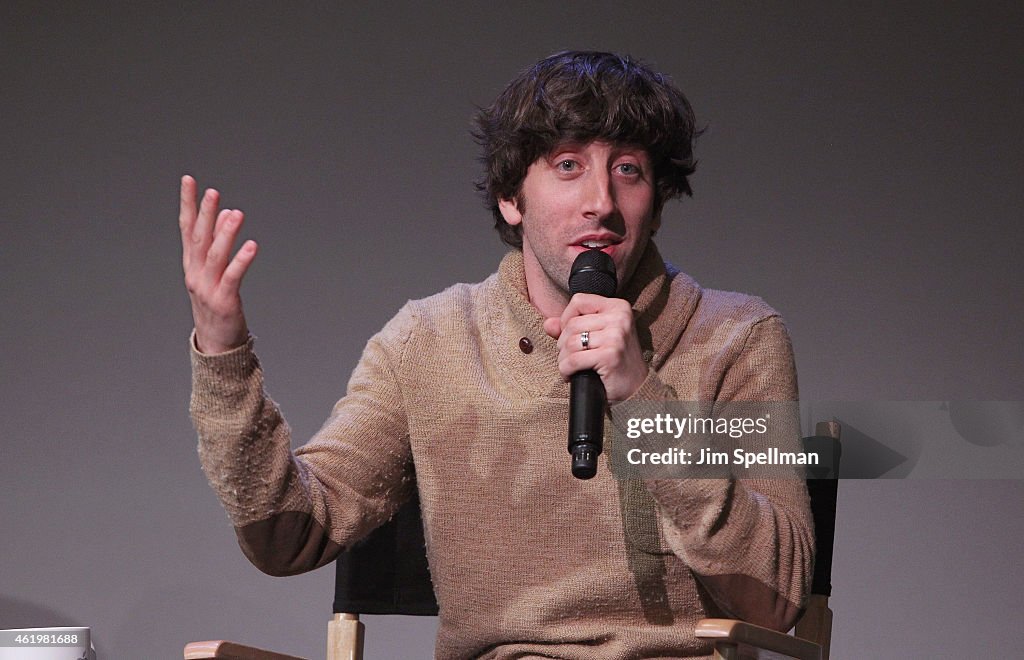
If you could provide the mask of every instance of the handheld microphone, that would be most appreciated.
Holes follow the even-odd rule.
[[[596,475],[597,459],[603,449],[603,427],[606,393],[604,386],[595,370],[587,369],[575,373],[571,376],[570,383],[568,450],[571,455],[571,468],[573,476],[580,479],[589,479]],[[617,281],[614,263],[610,256],[598,249],[589,249],[579,254],[572,265],[568,283],[571,294],[586,293],[610,297],[616,293]]]

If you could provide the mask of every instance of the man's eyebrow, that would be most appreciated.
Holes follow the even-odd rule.
[[[569,140],[561,141],[557,143],[549,150],[548,155],[551,156],[564,151],[578,151],[584,149],[588,142]]]
[[[650,156],[647,148],[641,145],[629,143],[623,143],[621,144],[615,144],[612,151],[613,155],[620,155],[628,153],[636,153]]]
[[[580,140],[566,140],[558,142],[547,152],[547,156],[551,157],[565,151],[579,151],[584,149],[592,142],[604,142],[612,144],[612,155],[617,156],[622,154],[635,152],[647,155],[650,155],[646,147],[638,144],[630,143],[618,143],[610,142],[606,140],[595,139],[586,141]]]

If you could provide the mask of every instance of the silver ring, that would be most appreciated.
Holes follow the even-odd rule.
[[[580,342],[583,350],[588,350],[590,342],[589,331],[584,330],[580,334]]]

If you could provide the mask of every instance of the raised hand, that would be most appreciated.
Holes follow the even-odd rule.
[[[213,354],[227,351],[246,343],[248,332],[240,295],[241,281],[257,254],[258,246],[253,240],[247,240],[231,258],[231,251],[245,217],[240,210],[218,210],[219,194],[216,190],[206,189],[196,213],[196,181],[186,174],[181,180],[179,224],[182,238],[184,279],[191,303],[195,326],[197,347],[201,352]]]

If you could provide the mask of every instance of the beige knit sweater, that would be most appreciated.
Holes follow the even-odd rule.
[[[556,343],[542,331],[543,320],[527,300],[521,252],[510,252],[492,277],[477,285],[457,285],[427,299],[409,302],[368,344],[343,397],[314,439],[292,453],[288,425],[264,391],[262,370],[250,344],[229,353],[208,357],[193,350],[193,414],[203,468],[235,527],[243,551],[262,571],[281,576],[320,567],[389,517],[418,484],[431,570],[441,612],[435,657],[608,659],[706,657],[711,649],[692,634],[698,618],[728,614],[778,628],[792,625],[812,575],[813,533],[803,482],[703,480],[618,481],[610,474],[604,455],[596,478],[583,482],[570,476],[566,446],[567,384],[558,376]],[[637,327],[651,370],[635,400],[796,400],[796,381],[790,342],[779,316],[756,297],[700,289],[688,276],[666,268],[652,244],[626,294],[637,312]],[[531,340],[533,351],[521,350],[522,338]]]

